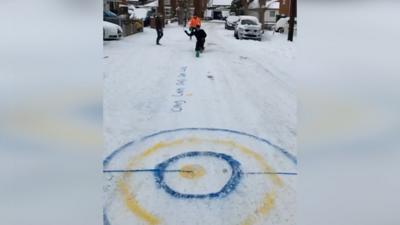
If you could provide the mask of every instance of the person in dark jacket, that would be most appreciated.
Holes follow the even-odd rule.
[[[197,40],[195,49],[196,53],[196,57],[199,57],[199,55],[204,49],[205,40],[207,36],[206,32],[202,29],[201,29],[200,25],[197,25],[195,29],[192,29],[190,33],[186,30],[185,31],[186,34],[191,37],[191,36],[195,36]]]
[[[156,43],[157,45],[161,45],[160,42],[160,40],[163,36],[163,21],[159,14],[155,17],[155,27],[157,32],[157,36]]]

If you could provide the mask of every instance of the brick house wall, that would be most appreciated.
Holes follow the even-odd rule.
[[[284,15],[289,16],[290,14],[290,0],[279,0],[280,2],[280,8],[279,13],[280,15]]]

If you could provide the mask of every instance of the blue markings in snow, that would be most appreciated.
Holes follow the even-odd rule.
[[[199,152],[196,151],[192,152],[187,152],[173,157],[157,165],[154,174],[156,182],[159,188],[163,189],[170,195],[177,198],[192,199],[217,198],[222,198],[233,192],[239,183],[242,174],[239,162],[234,159],[230,156],[225,154],[212,152]],[[180,159],[188,157],[200,157],[203,156],[212,157],[226,161],[230,165],[232,172],[230,179],[228,181],[220,191],[214,193],[202,194],[186,194],[180,193],[174,190],[168,186],[164,179],[164,172],[169,165],[172,164]]]
[[[140,139],[140,141],[144,141],[146,140],[162,134],[178,132],[191,131],[199,131],[220,132],[224,132],[236,134],[246,136],[256,140],[260,141],[269,145],[284,155],[291,161],[296,165],[297,165],[297,158],[285,149],[274,144],[269,141],[269,140],[252,135],[244,132],[226,129],[214,128],[179,128],[177,129],[167,130],[156,132],[158,133],[151,134]],[[127,149],[127,148],[135,143],[135,141],[131,141],[117,149],[104,159],[103,163],[103,167],[106,168],[112,159],[119,153]]]

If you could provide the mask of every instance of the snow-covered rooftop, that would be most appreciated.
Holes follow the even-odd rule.
[[[278,0],[270,0],[272,1],[267,1],[265,5],[264,7],[263,5],[263,8],[274,9],[278,9],[280,8],[280,4]],[[253,0],[250,4],[249,2],[248,8],[251,9],[256,9],[260,7],[259,2],[259,0]]]
[[[143,6],[148,7],[158,7],[158,1],[156,1],[158,0],[154,1]]]
[[[266,6],[266,8],[273,9],[279,9],[280,7],[280,2],[273,2],[268,6]]]

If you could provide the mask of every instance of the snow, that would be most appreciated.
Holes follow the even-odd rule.
[[[122,40],[104,43],[105,66],[104,81],[104,125],[107,150],[105,170],[128,169],[154,169],[156,165],[172,157],[192,151],[222,153],[230,156],[241,164],[241,170],[245,172],[266,172],[254,155],[258,155],[269,163],[272,171],[287,172],[297,172],[294,160],[277,149],[284,149],[289,155],[296,156],[296,102],[293,80],[289,69],[293,60],[294,44],[286,41],[286,36],[266,32],[262,41],[236,40],[232,31],[225,30],[223,23],[204,22],[202,26],[208,34],[204,52],[198,59],[194,55],[195,38],[191,42],[184,32],[184,28],[169,23],[165,28],[161,46],[155,45],[156,32],[152,29],[145,28],[144,32],[126,37]],[[226,197],[213,199],[188,199],[172,196],[155,184],[154,173],[105,174],[106,190],[105,215],[111,224],[156,224],[157,218],[167,225],[184,224],[207,224],[230,225],[246,220],[251,221],[255,224],[274,224],[287,225],[294,224],[295,198],[294,186],[295,176],[242,175],[240,181]],[[228,180],[227,174],[232,174],[232,168],[220,158],[195,158],[185,157],[166,167],[172,171],[191,164],[204,169],[205,175],[193,181],[176,173],[168,173],[165,177],[165,182],[179,192],[202,194],[219,190]],[[261,203],[272,207],[265,215],[254,215]],[[132,141],[119,152],[114,150]],[[269,199],[272,195],[275,200],[273,205]],[[270,195],[265,196],[265,191],[271,191]],[[281,179],[283,186],[277,185]]]
[[[240,16],[240,19],[244,20],[248,20],[255,21],[257,23],[259,23],[259,21],[257,17],[253,16]]]
[[[230,6],[232,2],[232,0],[212,0],[212,5],[215,6]]]
[[[106,29],[114,29],[118,30],[116,29],[121,29],[121,28],[120,26],[107,21],[103,21],[103,28]]]
[[[156,1],[158,0],[154,1],[143,6],[148,7],[158,7],[158,1]]]
[[[237,22],[239,20],[239,16],[228,16],[226,20],[230,23]]]
[[[271,3],[266,5],[266,8],[271,9],[280,9],[280,2],[276,2],[272,1]]]
[[[279,1],[275,0],[271,0],[273,1],[266,1],[266,3],[264,7],[270,9],[279,9],[280,5]],[[253,0],[253,1],[249,3],[248,8],[251,9],[256,9],[260,8],[260,5],[259,0]]]
[[[147,14],[149,10],[147,9],[142,8],[138,8],[136,9],[135,9],[134,13],[136,18],[141,19],[145,19],[147,16]]]
[[[133,18],[140,19],[145,19],[147,16],[147,12],[148,14],[149,9],[145,8],[137,8],[133,5],[129,5],[128,8],[128,12],[130,15],[130,19],[135,19]]]

